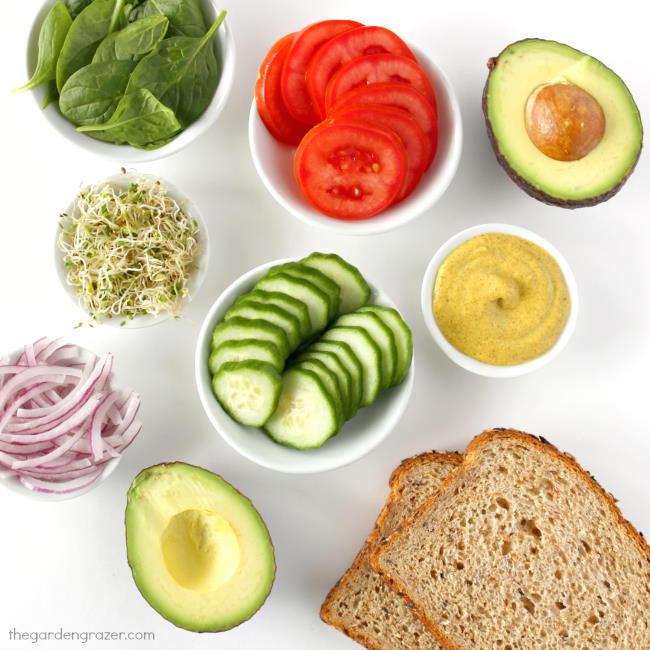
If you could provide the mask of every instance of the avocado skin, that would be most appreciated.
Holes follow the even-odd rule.
[[[580,200],[561,199],[544,192],[534,186],[523,178],[512,168],[504,155],[500,151],[497,139],[492,128],[488,114],[487,102],[490,77],[492,71],[498,64],[499,55],[488,59],[487,66],[490,71],[486,80],[482,95],[482,109],[486,126],[488,137],[498,162],[517,186],[530,196],[546,204],[567,209],[573,209],[587,207],[591,207],[608,200],[618,193],[636,167],[643,147],[642,143],[636,158],[630,168],[617,184],[608,191],[596,196]],[[528,38],[513,43],[506,46],[502,53],[512,45],[528,40]]]
[[[134,578],[133,582],[146,603],[156,612],[177,628],[197,633],[211,633],[224,632],[235,628],[249,620],[261,609],[270,595],[272,588],[270,588],[266,596],[257,609],[246,618],[228,627],[221,627],[213,629],[195,629],[181,625],[161,614],[157,609],[152,606],[144,592],[140,588],[133,572],[133,568],[129,561],[128,563]],[[216,473],[199,466],[179,461],[160,463],[144,468],[139,472],[132,482],[127,493],[127,508],[129,494],[132,488],[137,487],[137,485],[147,474],[150,470],[154,470],[160,468],[172,468],[177,465],[185,466],[209,472],[216,475],[223,480],[246,501],[250,504],[253,509],[257,511],[251,500],[220,475]],[[267,532],[269,542],[273,551],[275,550],[266,522],[259,516]],[[277,571],[277,565],[274,561],[274,567],[271,585],[274,584]],[[128,546],[125,529],[125,545],[127,546],[127,559],[128,557]],[[126,530],[126,509],[125,511],[125,528]]]

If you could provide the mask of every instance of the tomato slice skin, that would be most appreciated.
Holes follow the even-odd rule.
[[[306,125],[294,119],[289,113],[282,97],[280,84],[283,65],[296,33],[290,33],[280,39],[272,45],[261,64],[255,86],[255,95],[257,110],[262,120],[269,131],[276,139],[286,144],[297,146],[308,129]]]
[[[330,80],[327,86],[325,100],[326,108],[328,112],[333,104],[348,91],[377,83],[388,82],[408,84],[421,92],[428,99],[435,109],[436,105],[435,95],[429,78],[417,62],[409,58],[391,54],[374,54],[353,59],[338,70]]]
[[[293,118],[306,124],[313,125],[320,121],[319,115],[314,107],[307,88],[306,75],[309,64],[314,55],[319,48],[332,38],[344,32],[357,27],[361,27],[362,23],[350,20],[327,20],[312,24],[297,32],[286,58],[282,72],[281,87],[283,98],[289,112]]]
[[[312,59],[307,72],[307,86],[314,105],[321,119],[326,116],[325,103],[325,97],[327,85],[332,76],[344,65],[355,58],[372,54],[389,53],[410,58],[415,60],[415,56],[401,38],[386,28],[374,26],[363,26],[345,32],[331,39],[318,50]]]
[[[402,142],[406,153],[408,166],[403,186],[396,197],[395,202],[399,202],[408,196],[415,188],[421,179],[427,162],[428,148],[428,142],[423,130],[415,119],[404,110],[383,105],[355,104],[342,107],[335,115],[336,118],[344,118],[371,124],[378,124],[391,129],[397,134]]]
[[[369,218],[385,209],[394,201],[403,185],[406,176],[407,160],[405,149],[399,137],[391,130],[377,124],[370,124],[345,117],[335,117],[321,123],[309,131],[297,149],[294,161],[294,174],[305,198],[316,208],[328,216],[345,220],[357,220]]]
[[[429,167],[435,156],[438,142],[438,125],[436,112],[428,100],[417,89],[405,84],[388,82],[375,84],[347,92],[336,102],[331,111],[334,116],[342,108],[354,104],[380,104],[405,110],[414,117],[425,133],[429,146],[425,169]]]

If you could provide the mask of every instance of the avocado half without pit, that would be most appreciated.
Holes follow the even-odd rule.
[[[140,472],[129,488],[125,520],[128,561],[136,584],[142,595],[157,612],[179,627],[198,632],[215,632],[227,630],[247,620],[261,607],[270,592],[275,574],[274,550],[268,531],[261,517],[250,501],[221,477],[204,469],[183,463],[176,462],[153,466]]]
[[[483,95],[483,108],[489,137],[499,162],[514,181],[531,196],[548,204],[568,208],[593,206],[610,198],[621,188],[633,170],[640,154],[643,134],[639,111],[629,90],[616,74],[596,59],[564,44],[540,39],[526,39],[507,46],[499,55],[488,62],[489,73]]]

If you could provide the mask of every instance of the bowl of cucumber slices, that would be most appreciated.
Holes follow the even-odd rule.
[[[233,282],[214,302],[201,327],[195,352],[195,376],[200,399],[211,424],[228,444],[251,461],[270,469],[298,474],[319,472],[341,467],[362,457],[383,441],[394,428],[408,404],[413,382],[413,352],[411,331],[391,299],[377,287],[367,281],[357,267],[335,254],[313,253],[301,259],[276,260],[254,268]]]

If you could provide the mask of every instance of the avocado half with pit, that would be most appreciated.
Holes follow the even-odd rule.
[[[507,46],[499,55],[488,62],[489,73],[483,95],[483,108],[489,137],[499,162],[514,181],[531,196],[548,204],[568,208],[593,206],[610,198],[621,188],[633,170],[641,152],[643,131],[639,111],[629,90],[617,74],[596,59],[564,44],[542,39],[526,39]]]
[[[221,477],[204,469],[179,462],[154,466],[139,472],[128,492],[125,520],[128,561],[136,584],[142,595],[157,612],[179,627],[198,632],[227,630],[250,618],[262,605],[270,592],[275,576],[274,549],[265,523],[250,501]]]

